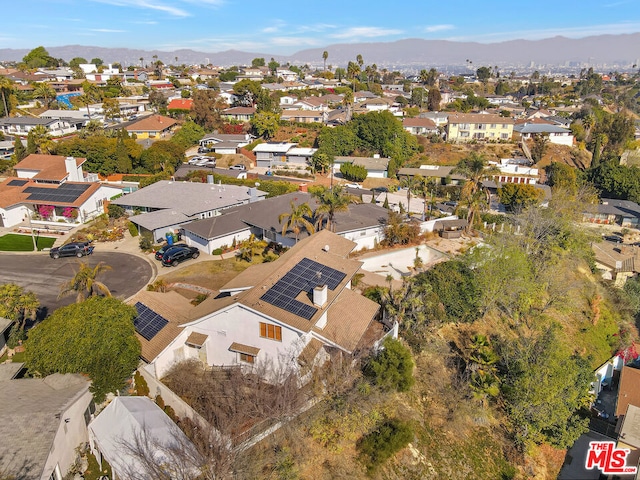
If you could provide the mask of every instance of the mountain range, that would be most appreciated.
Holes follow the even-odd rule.
[[[169,52],[165,51],[76,45],[45,47],[50,55],[67,61],[75,57],[82,57],[87,59],[100,58],[106,63],[118,62],[125,66],[140,64],[141,57],[146,65],[155,60],[154,55],[165,64],[211,64],[221,66],[250,64],[253,58],[262,57],[268,61],[273,58],[282,64],[289,62],[295,65],[323,65],[322,52],[328,51],[328,64],[344,67],[350,61],[355,61],[356,55],[362,55],[366,64],[375,64],[381,68],[421,68],[433,66],[490,66],[496,65],[545,66],[574,64],[629,67],[633,64],[637,64],[640,57],[640,33],[592,36],[576,39],[559,36],[540,40],[515,40],[493,43],[461,42],[443,40],[405,39],[392,42],[382,42],[335,44],[320,48],[302,50],[290,55],[280,55],[232,50],[208,53],[186,49]],[[20,61],[31,49],[0,49],[0,61]]]

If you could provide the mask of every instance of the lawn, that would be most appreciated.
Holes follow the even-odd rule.
[[[0,251],[33,251],[33,241],[31,235],[6,234],[0,238]],[[55,238],[36,236],[36,239],[38,250],[42,250],[44,248],[51,248],[56,239]]]

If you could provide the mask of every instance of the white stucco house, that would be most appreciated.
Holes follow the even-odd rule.
[[[287,375],[296,374],[302,382],[315,366],[323,363],[334,353],[350,354],[368,348],[385,334],[381,324],[374,320],[380,305],[351,290],[351,280],[363,263],[346,258],[356,243],[324,230],[300,241],[276,261],[250,267],[221,288],[219,296],[206,300],[196,307],[191,307],[187,299],[179,300],[175,292],[170,298],[155,292],[141,292],[130,301],[140,312],[153,311],[159,329],[156,334],[143,336],[144,326],[136,319],[146,371],[161,379],[175,363],[186,359],[197,359],[207,367],[238,367],[261,374],[265,380],[276,383]]]

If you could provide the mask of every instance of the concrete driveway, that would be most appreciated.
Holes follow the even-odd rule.
[[[75,296],[71,295],[58,300],[57,296],[63,283],[71,279],[78,267],[78,259],[74,257],[62,258],[55,260],[49,257],[48,252],[25,254],[0,253],[0,284],[9,283],[15,283],[36,294],[42,306],[46,308],[42,317],[60,307],[75,302]],[[153,270],[148,261],[141,257],[122,252],[97,252],[92,255],[81,260],[88,262],[90,266],[95,266],[98,262],[103,261],[112,268],[101,275],[98,280],[106,284],[113,296],[124,300],[145,287],[153,275]]]

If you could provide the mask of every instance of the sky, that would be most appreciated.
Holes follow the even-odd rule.
[[[395,0],[343,1],[329,0],[79,0],[5,0],[0,38],[0,48],[26,48],[80,45],[171,51],[184,48],[213,53],[232,49],[250,52],[286,55],[308,48],[321,48],[338,43],[389,42],[407,38],[439,39],[488,43],[521,38],[534,40],[559,35],[576,38],[592,35],[640,32],[640,6],[637,0],[601,0],[520,2],[497,0],[482,2],[467,0]]]

